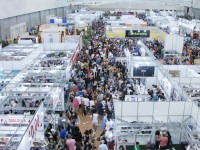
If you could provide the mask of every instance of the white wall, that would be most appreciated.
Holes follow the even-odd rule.
[[[26,0],[0,0],[0,19],[16,16],[29,13],[35,12],[39,11],[44,10],[61,7],[63,7],[67,6],[67,0],[34,0],[30,1]]]

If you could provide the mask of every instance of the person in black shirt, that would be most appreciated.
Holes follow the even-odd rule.
[[[160,131],[158,129],[155,133],[155,146],[156,150],[159,150],[159,145],[160,143],[158,139],[160,135]]]
[[[172,144],[171,137],[171,135],[169,131],[165,132],[167,133],[168,141],[167,148],[169,149],[170,148],[170,144]]]

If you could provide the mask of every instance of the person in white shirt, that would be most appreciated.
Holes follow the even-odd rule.
[[[90,107],[90,109],[93,108],[91,107],[95,105],[93,100],[91,100],[89,101]]]
[[[98,100],[103,100],[103,93],[100,91],[97,97]]]
[[[87,114],[90,109],[90,102],[88,98],[84,98],[84,102],[86,113]]]
[[[96,132],[98,124],[98,115],[96,111],[96,110],[93,111],[92,120],[93,128],[95,131]]]
[[[114,58],[113,57],[113,56],[112,52],[109,52],[108,57],[110,59]]]
[[[90,106],[90,102],[88,98],[83,98],[84,103],[86,108]]]
[[[113,122],[109,117],[106,123],[106,130],[109,131],[111,127],[112,129],[113,127]]]
[[[98,150],[108,150],[108,148],[106,144],[104,144],[104,140],[102,140],[101,139],[100,144],[98,148]]]
[[[111,128],[105,132],[105,136],[107,143],[111,142],[113,139],[113,128]]]

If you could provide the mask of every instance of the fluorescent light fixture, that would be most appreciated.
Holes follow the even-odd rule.
[[[135,68],[138,68],[140,66],[137,64],[135,64]]]

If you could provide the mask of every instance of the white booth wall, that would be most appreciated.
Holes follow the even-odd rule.
[[[169,34],[166,36],[164,49],[169,51],[174,50],[175,50],[179,53],[180,53],[181,55],[183,46],[184,42],[184,37],[177,35],[172,35],[170,34],[169,36]]]
[[[116,119],[118,117],[126,121],[130,122],[134,121],[145,122],[153,122],[157,121],[161,122],[176,121],[182,121],[184,118],[195,114],[196,112],[193,113],[192,109],[197,105],[191,101],[179,102],[167,101],[169,102],[127,102],[115,101],[114,103],[115,115]],[[179,109],[177,109],[177,107],[178,105]]]

